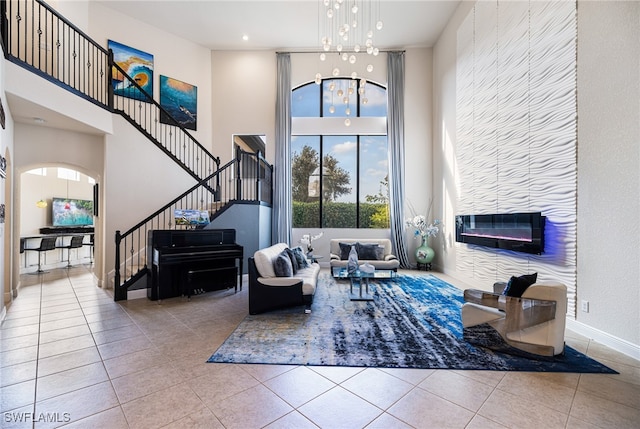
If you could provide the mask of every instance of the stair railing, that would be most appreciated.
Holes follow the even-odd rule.
[[[234,203],[254,203],[272,205],[272,167],[261,155],[243,151],[237,148],[236,157],[209,176],[125,232],[116,231],[116,237],[114,287],[114,300],[127,300],[127,289],[147,274],[151,261],[152,255],[148,255],[148,235],[150,230],[167,229],[189,229],[194,226],[177,223],[175,219],[175,209],[194,209],[207,211],[211,220],[220,215]]]
[[[119,113],[198,181],[212,174],[219,165],[219,160],[206,149],[179,123],[148,94],[119,66],[114,62],[112,53],[97,43],[47,4],[39,0],[1,0],[0,5],[0,19],[3,49],[7,59],[105,109]],[[112,83],[114,74],[120,81],[118,93],[126,96],[115,95]]]
[[[93,103],[110,111],[109,92],[111,80],[111,69],[108,51],[98,44],[45,3],[35,0],[0,0],[2,44],[5,56],[8,60],[23,67]]]
[[[114,94],[112,103],[113,111],[121,115],[198,181],[207,177],[217,170],[220,162],[219,158],[214,156],[205,148],[134,80],[117,64],[113,62],[114,75],[118,76],[119,83],[117,93],[119,95]]]

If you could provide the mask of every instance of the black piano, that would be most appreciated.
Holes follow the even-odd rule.
[[[147,295],[149,299],[155,300],[181,296],[190,297],[195,294],[234,287],[237,293],[239,283],[242,289],[243,247],[236,243],[236,231],[232,229],[196,229],[192,230],[149,230],[147,248],[148,260],[152,261],[150,274],[147,281]]]

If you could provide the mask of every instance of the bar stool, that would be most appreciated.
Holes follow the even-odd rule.
[[[83,246],[87,246],[90,247],[90,264],[93,264],[94,247],[95,245],[94,238],[94,234],[90,234],[89,237],[89,242],[85,242],[84,241]]]
[[[68,245],[58,246],[58,248],[65,249],[69,250],[68,251],[67,268],[71,268],[72,266],[70,262],[70,253],[71,249],[76,249],[82,247],[83,245],[84,236],[80,235],[76,236],[72,236],[70,241]]]
[[[37,274],[45,273],[41,267],[41,258],[42,252],[53,250],[56,248],[56,243],[57,237],[44,237],[41,239],[39,247],[35,248],[29,248],[25,247],[24,250],[27,251],[38,251],[38,267]]]

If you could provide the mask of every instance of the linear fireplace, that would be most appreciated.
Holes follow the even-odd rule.
[[[456,241],[460,242],[533,254],[540,254],[544,252],[544,235],[545,217],[539,212],[532,212],[528,213],[494,214],[456,215]]]

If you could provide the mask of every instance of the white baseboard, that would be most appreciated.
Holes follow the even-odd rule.
[[[573,332],[594,340],[612,349],[629,356],[637,360],[640,360],[640,346],[619,338],[607,333],[594,328],[572,319],[566,318],[566,327]]]

